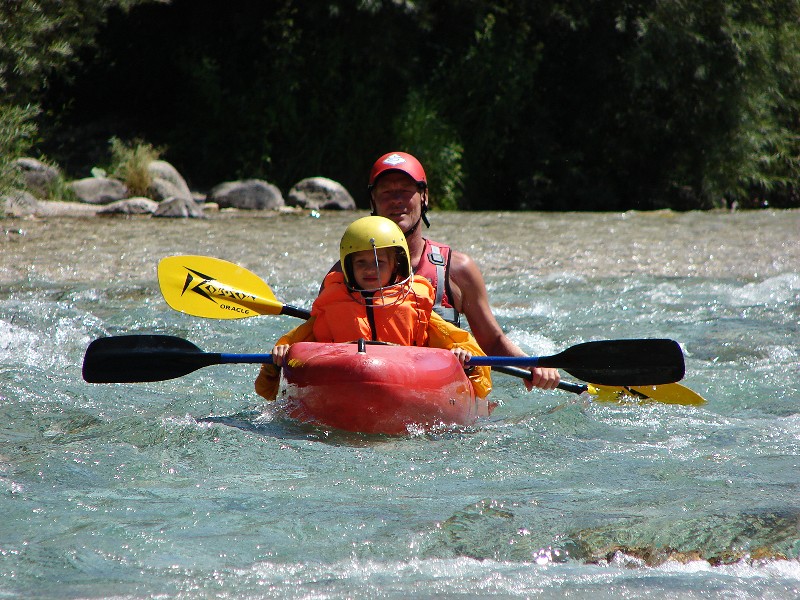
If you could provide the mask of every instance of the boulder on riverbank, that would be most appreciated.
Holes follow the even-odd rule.
[[[356,204],[349,192],[339,183],[330,179],[322,177],[310,177],[302,180],[293,186],[288,195],[287,205],[309,209],[356,210]]]
[[[122,181],[108,177],[90,177],[73,181],[67,184],[67,188],[74,194],[81,203],[91,204],[104,205],[127,198],[129,194],[127,186]]]
[[[155,214],[159,207],[159,202],[146,197],[135,197],[114,202],[96,211],[98,215],[151,215]]]
[[[142,215],[173,218],[204,218],[204,210],[225,210],[290,212],[306,210],[356,210],[356,204],[349,192],[338,182],[322,177],[314,177],[303,179],[292,187],[287,203],[279,188],[273,184],[259,179],[252,179],[224,182],[214,186],[207,196],[192,191],[186,181],[174,166],[164,160],[153,160],[146,166],[150,182],[144,195],[132,195],[126,183],[98,169],[92,170],[94,176],[66,182],[57,168],[32,158],[21,158],[14,162],[23,175],[24,189],[15,191],[0,199],[0,216],[27,217]],[[68,199],[75,198],[74,202],[64,200],[64,190]]]
[[[32,158],[19,158],[11,162],[11,167],[17,169],[22,175],[26,190],[38,198],[45,198],[56,183],[61,178],[61,174],[57,167]]]
[[[279,209],[285,206],[285,201],[278,187],[260,179],[249,179],[245,180],[226,182],[215,186],[208,195],[207,201],[215,203],[221,208],[235,208],[249,210]]]
[[[148,172],[152,179],[152,182],[148,189],[148,193],[151,198],[158,202],[174,197],[192,199],[193,195],[188,185],[185,180],[174,166],[163,160],[154,160],[148,166]]]
[[[154,217],[173,218],[204,218],[203,209],[190,197],[188,198],[176,196],[168,198],[160,203],[153,215]]]
[[[37,211],[39,202],[33,194],[26,190],[14,190],[8,194],[0,197],[0,212],[11,217],[24,217],[34,215]]]

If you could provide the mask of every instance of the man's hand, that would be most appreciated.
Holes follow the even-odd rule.
[[[528,391],[530,391],[534,388],[549,390],[555,389],[560,381],[560,375],[557,369],[551,368],[545,368],[533,367],[530,369],[533,376],[532,380],[525,379],[525,385]]]

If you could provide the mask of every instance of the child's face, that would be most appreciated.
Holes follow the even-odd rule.
[[[359,251],[352,254],[352,262],[353,276],[358,287],[362,289],[373,289],[388,286],[396,265],[396,254],[393,249],[382,248],[374,252],[370,250]],[[376,267],[376,253],[378,270]]]

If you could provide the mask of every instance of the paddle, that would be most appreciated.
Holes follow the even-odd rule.
[[[310,318],[310,312],[304,309],[284,304],[277,300],[269,286],[260,278],[249,270],[225,260],[203,256],[183,255],[164,258],[159,263],[157,271],[161,292],[168,305],[178,311],[195,316],[218,319],[238,319],[261,315],[287,315],[305,319]]]
[[[121,383],[159,381],[183,376],[200,368],[216,364],[247,363],[271,363],[271,354],[244,354],[206,353],[190,342],[174,336],[156,335],[129,335],[101,338],[93,341],[86,350],[83,366],[83,377],[88,383]],[[641,377],[653,385],[675,381],[671,378],[678,375],[677,364],[658,364],[648,367],[640,359],[632,370],[621,364],[631,362],[630,352],[641,352],[646,348],[653,348],[653,355],[658,355],[664,340],[622,340],[579,344],[557,355],[546,357],[523,357],[531,364],[542,364],[564,369],[578,377],[589,375],[588,379],[607,385],[621,385],[620,380],[630,385],[630,377]],[[511,357],[474,357],[466,364],[501,365]],[[680,352],[680,374],[683,370],[683,358]]]
[[[164,258],[159,262],[158,275],[162,294],[172,308],[191,315],[209,318],[234,319],[266,314],[283,314],[308,319],[311,312],[278,301],[267,283],[247,269],[225,260],[205,256],[184,255]],[[656,385],[680,380],[685,372],[683,355],[677,343],[670,340],[621,340],[613,342],[590,342],[585,345],[579,345],[552,357],[504,357],[499,361],[491,361],[492,357],[473,360],[472,365],[503,365],[536,366],[562,368],[579,379],[610,385]]]
[[[82,371],[83,379],[90,383],[125,383],[161,381],[180,377],[207,366],[219,364],[246,363],[272,363],[272,354],[239,354],[207,353],[188,341],[179,337],[164,335],[125,335],[99,338],[90,343],[85,354]]]
[[[623,385],[633,386],[666,384],[678,381],[683,377],[685,370],[683,354],[679,344],[673,340],[661,339],[633,339],[586,342],[573,346],[555,355],[542,357],[472,357],[467,365],[485,366],[505,365],[549,367],[562,369],[581,380],[616,386]]]
[[[677,383],[672,383],[660,385],[636,386],[604,386],[596,384],[583,384],[561,381],[557,387],[563,390],[579,394],[586,392],[593,396],[593,400],[608,402],[620,402],[626,397],[647,401],[688,406],[699,406],[707,403],[704,398],[689,388]],[[514,367],[498,366],[493,366],[492,370],[531,381],[533,376],[530,371]]]

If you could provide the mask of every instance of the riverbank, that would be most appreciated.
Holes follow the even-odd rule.
[[[669,212],[582,213],[430,212],[432,226],[426,235],[464,250],[478,262],[487,278],[512,273],[524,277],[622,277],[641,274],[663,277],[728,277],[754,281],[787,272],[795,272],[800,261],[800,243],[796,242],[800,224],[800,209],[741,212]],[[253,211],[229,209],[207,212],[207,219],[159,219],[146,216],[95,217],[89,212],[63,217],[52,216],[0,219],[0,284],[36,279],[85,281],[106,278],[130,280],[152,278],[158,259],[175,254],[202,254],[228,259],[260,273],[266,268],[291,278],[296,270],[313,265],[321,272],[338,258],[338,241],[345,226],[368,211],[311,211],[298,209]]]

